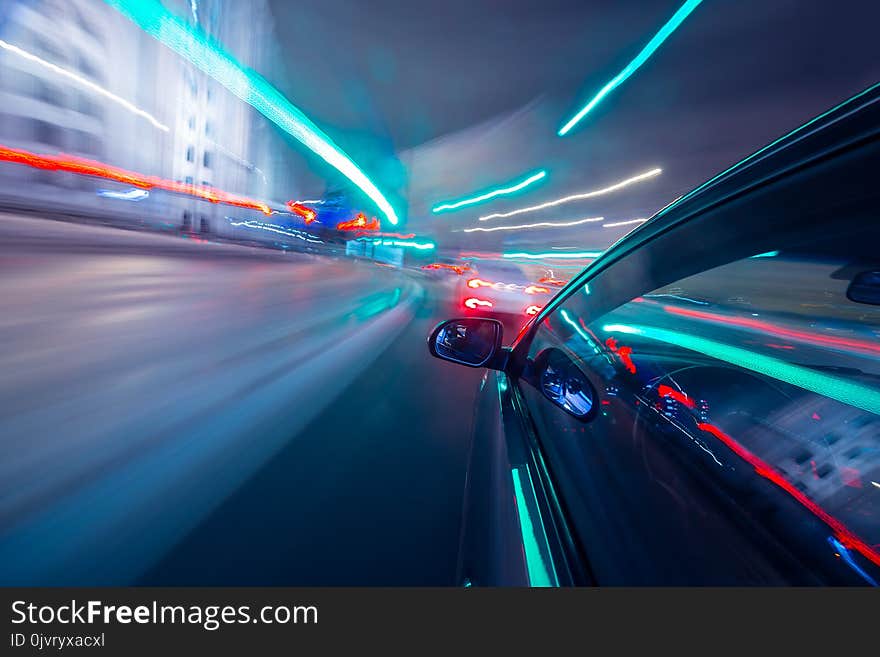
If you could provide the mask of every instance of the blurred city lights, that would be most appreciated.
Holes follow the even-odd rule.
[[[515,193],[536,182],[546,177],[547,173],[544,169],[538,172],[529,176],[523,180],[510,186],[494,189],[476,196],[464,199],[454,202],[439,204],[432,208],[432,213],[437,213],[454,210],[459,208],[484,202],[496,197],[509,195]]]
[[[394,209],[375,185],[344,151],[298,108],[265,79],[253,70],[244,67],[214,41],[165,8],[158,0],[104,0],[128,17],[148,33],[202,70],[318,155],[348,178],[374,202],[391,224],[396,225],[399,220]]]
[[[642,66],[659,47],[681,24],[703,0],[687,0],[643,48],[633,60],[619,73],[601,88],[599,92],[579,111],[559,129],[557,135],[561,137],[567,134],[614,89],[625,81]]]
[[[93,92],[121,106],[130,112],[145,119],[158,129],[168,132],[169,128],[149,113],[121,97],[96,84],[88,79],[45,60],[5,41],[0,40],[0,48],[41,66],[68,80],[88,89]]]
[[[578,225],[591,222],[599,222],[604,220],[604,217],[595,217],[566,222],[543,222],[521,225],[508,225],[489,228],[477,227],[462,230],[467,233],[476,232],[489,232],[502,231],[523,230],[541,227],[566,227]]]
[[[532,316],[537,315],[541,311],[542,307],[535,305],[530,305],[524,311],[526,315]]]
[[[606,187],[588,192],[571,195],[537,205],[526,207],[503,213],[495,213],[479,217],[480,222],[496,218],[504,218],[535,211],[571,202],[594,197],[610,193],[626,187],[630,185],[653,177],[662,173],[662,169],[655,168],[643,173],[632,177]]]
[[[552,252],[546,253],[535,253],[521,252],[503,253],[501,257],[509,259],[523,258],[528,259],[589,259],[598,258],[604,251],[583,251],[577,252],[556,253]]]

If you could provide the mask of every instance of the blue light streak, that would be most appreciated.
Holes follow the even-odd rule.
[[[601,88],[599,92],[576,114],[564,125],[559,130],[557,135],[561,137],[567,134],[593,109],[612,91],[636,72],[696,8],[703,0],[687,0],[679,9],[643,48],[633,60],[619,73]]]
[[[489,191],[474,197],[463,199],[459,201],[439,204],[432,208],[432,212],[436,214],[447,211],[451,211],[463,207],[481,203],[496,197],[509,195],[521,190],[548,176],[546,170],[542,170],[509,187],[503,187]]]

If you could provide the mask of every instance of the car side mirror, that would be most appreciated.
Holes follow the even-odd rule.
[[[428,339],[428,345],[431,355],[441,359],[471,367],[488,367],[492,369],[504,369],[507,353],[502,347],[503,327],[498,320],[483,318],[463,318],[447,320],[441,323],[433,330]]]
[[[848,288],[846,295],[848,299],[857,303],[880,305],[880,271],[863,271],[855,276]]]
[[[587,377],[564,352],[556,348],[548,348],[538,355],[534,363],[535,381],[545,397],[568,413],[583,421],[590,421],[596,414],[597,394]]]

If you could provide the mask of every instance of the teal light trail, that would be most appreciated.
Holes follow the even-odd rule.
[[[559,585],[552,570],[545,561],[545,554],[549,556],[549,548],[546,537],[543,533],[539,534],[537,529],[543,525],[538,517],[539,524],[537,528],[532,520],[529,506],[524,494],[524,479],[531,489],[531,482],[527,471],[522,468],[514,467],[511,471],[516,503],[519,519],[530,586],[535,587],[549,587]]]
[[[157,0],[104,0],[110,5],[126,16],[146,32],[193,64],[250,105],[342,173],[372,200],[391,224],[398,224],[398,218],[394,209],[375,185],[345,153],[298,108],[258,73],[241,65],[215,41],[168,10]]]
[[[544,169],[534,174],[530,175],[525,179],[508,187],[503,187],[489,191],[474,197],[464,199],[459,201],[440,204],[433,207],[432,212],[436,214],[484,202],[493,198],[513,194],[546,177],[547,173]]]
[[[612,91],[636,72],[681,24],[703,0],[687,0],[669,20],[654,36],[628,65],[610,81],[604,85],[594,97],[558,131],[557,135],[561,137],[567,134]]]
[[[688,334],[655,327],[620,324],[610,324],[603,327],[603,331],[637,335],[682,347],[766,376],[875,414],[880,415],[880,389],[869,387],[846,379],[793,364],[748,350]]]
[[[569,252],[561,253],[557,252],[543,253],[538,253],[516,252],[502,254],[502,258],[514,259],[518,258],[531,259],[546,259],[550,258],[561,259],[580,259],[597,258],[604,252],[600,251],[585,251],[583,252]]]

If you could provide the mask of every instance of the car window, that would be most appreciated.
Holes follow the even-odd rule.
[[[521,387],[558,485],[564,488],[571,518],[600,583],[808,583],[824,581],[828,574],[873,583],[880,560],[880,306],[851,300],[850,283],[863,272],[879,271],[877,223],[836,217],[825,239],[805,243],[779,243],[778,248],[714,267],[656,289],[646,289],[612,310],[592,311],[590,284],[577,290],[538,326],[528,352],[533,363],[548,349],[562,350],[578,367],[594,387],[598,412],[586,422],[550,402],[534,385]]]

